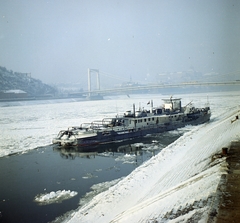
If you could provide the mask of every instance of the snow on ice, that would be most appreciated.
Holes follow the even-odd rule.
[[[34,200],[40,204],[41,205],[45,205],[55,203],[59,203],[63,201],[64,200],[69,199],[77,195],[78,193],[74,191],[66,190],[59,190],[55,192],[53,191],[49,193],[37,195]]]
[[[212,161],[212,157],[216,154],[221,152],[222,147],[228,147],[231,141],[236,139],[240,141],[240,120],[232,121],[238,115],[240,115],[238,108],[234,108],[224,112],[210,121],[209,123],[194,127],[173,143],[165,148],[158,154],[137,168],[129,175],[107,190],[95,196],[92,200],[70,216],[66,221],[71,223],[78,222],[161,222],[185,222],[189,220],[192,222],[206,222],[214,202],[214,196],[222,175],[227,173],[226,162],[224,158]]]

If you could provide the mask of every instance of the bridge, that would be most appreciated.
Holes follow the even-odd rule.
[[[152,84],[133,86],[129,86],[119,87],[111,89],[100,89],[100,79],[99,70],[97,69],[88,69],[88,91],[85,91],[81,93],[90,97],[92,95],[105,95],[113,93],[127,93],[146,90],[150,90],[168,88],[175,88],[192,87],[196,87],[217,86],[235,86],[240,85],[240,80],[233,81],[219,82],[199,82],[201,81],[186,82],[175,84]],[[97,80],[97,89],[92,90],[91,87],[91,75],[96,72]],[[112,77],[114,76],[112,75],[106,75]]]
[[[157,89],[170,88],[189,87],[196,86],[200,87],[207,86],[219,86],[240,85],[240,81],[232,81],[228,82],[191,82],[187,83],[171,84],[160,84],[150,85],[152,84],[142,86],[124,87],[120,88],[108,89],[99,90],[101,89],[96,90],[88,91],[83,92],[83,94],[98,94],[105,95],[111,93],[131,92],[143,90],[150,90]]]

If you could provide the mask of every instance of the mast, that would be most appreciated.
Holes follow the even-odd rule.
[[[133,104],[133,115],[135,119],[135,104]]]

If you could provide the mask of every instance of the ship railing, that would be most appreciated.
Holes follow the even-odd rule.
[[[92,123],[82,123],[79,128],[80,130],[87,131],[92,131],[91,124]]]
[[[106,129],[106,125],[105,127],[102,123],[102,121],[94,121],[90,123],[82,123],[78,129],[88,131],[96,132],[100,130]]]
[[[59,132],[57,136],[57,138],[61,138],[67,131],[66,130],[63,130],[59,131]]]
[[[83,127],[90,127],[91,125],[91,123],[89,122],[85,123],[83,123],[82,122],[81,127],[85,128]]]
[[[114,127],[119,126],[117,127],[121,126],[124,127],[125,125],[125,119],[122,117],[117,117],[115,118],[105,118],[102,120],[102,124],[106,127]]]
[[[62,130],[58,133],[57,138],[60,139],[65,135],[69,136],[68,137],[69,140],[71,136],[74,136],[76,138],[75,134],[76,136],[76,134],[73,130],[72,128],[74,127],[69,127],[68,130]]]
[[[115,119],[110,118],[106,118],[102,120],[97,120],[90,123],[83,123],[78,127],[70,127],[69,130],[73,130],[79,131],[77,130],[91,131],[96,132],[107,129],[109,130],[110,129],[115,130],[113,129],[119,128],[128,129],[126,125],[123,123],[117,123],[119,124],[113,123],[113,120]]]
[[[103,126],[104,125],[108,125],[112,123],[114,119],[115,118],[104,118],[102,121]]]
[[[106,129],[107,126],[102,123],[104,122],[100,121],[93,121],[91,124],[91,128],[95,130],[101,130]]]
[[[81,126],[72,126],[68,128],[68,132],[69,131],[82,130]]]

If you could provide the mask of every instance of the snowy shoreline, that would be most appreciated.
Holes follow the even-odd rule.
[[[149,220],[161,222],[175,222],[188,219],[205,222],[208,217],[210,208],[212,204],[216,190],[220,181],[222,174],[226,174],[226,164],[224,159],[217,160],[213,164],[211,159],[213,155],[220,152],[222,147],[228,147],[231,141],[240,137],[236,133],[240,132],[240,126],[239,121],[231,123],[236,115],[239,115],[239,110],[235,108],[223,114],[216,119],[200,126],[194,127],[192,131],[186,133],[173,143],[164,149],[157,155],[136,169],[117,184],[106,191],[95,196],[91,201],[69,217],[65,222],[145,222]]]

